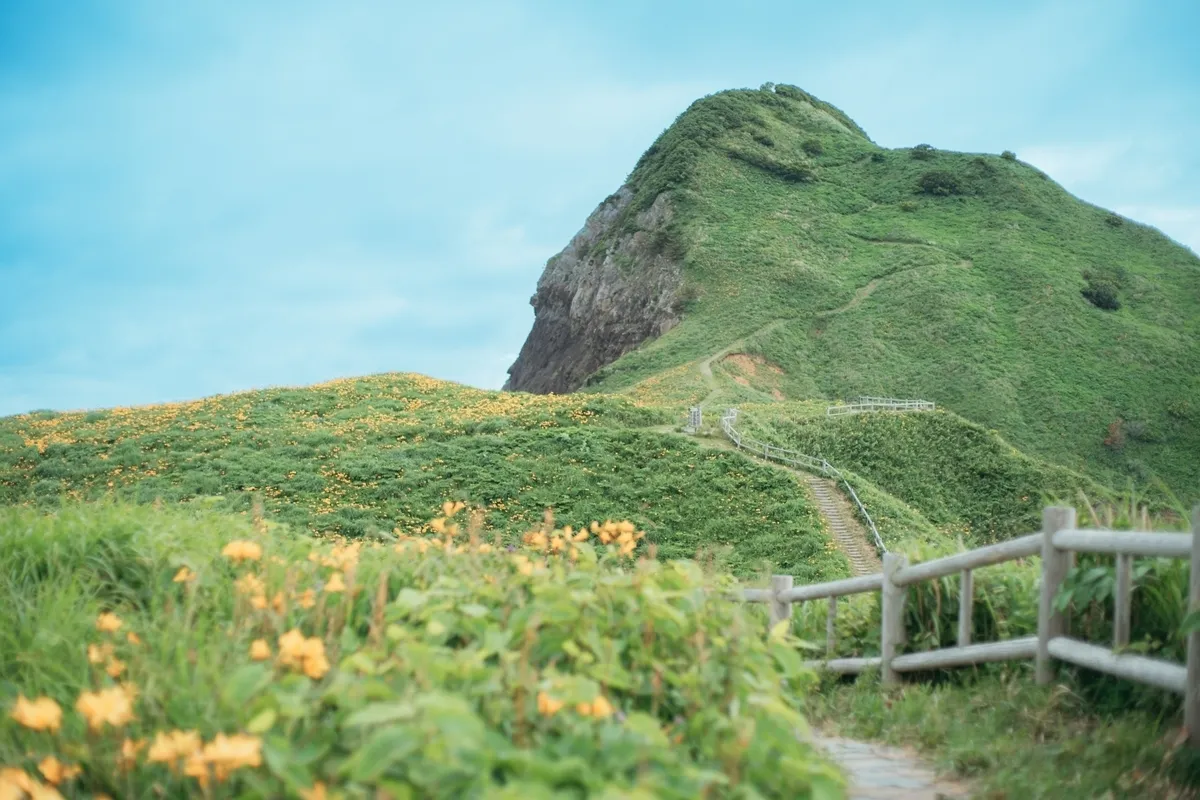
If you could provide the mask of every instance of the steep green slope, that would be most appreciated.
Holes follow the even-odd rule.
[[[736,339],[784,370],[779,389],[784,396],[833,398],[872,394],[925,397],[1004,435],[1022,449],[1106,480],[1160,476],[1187,501],[1200,486],[1200,259],[1154,230],[1077,200],[1036,169],[1010,157],[953,153],[925,147],[903,150],[880,149],[839,112],[791,87],[724,92],[696,102],[647,152],[628,179],[634,198],[620,223],[628,225],[662,193],[668,193],[674,215],[654,246],[682,261],[682,319],[672,330],[592,374],[590,392],[630,391],[640,383],[675,376],[655,389],[680,396],[694,365]]]
[[[620,515],[640,525],[663,557],[692,557],[701,549],[730,547],[729,566],[744,575],[768,560],[802,580],[844,575],[847,564],[822,531],[820,519],[793,477],[733,453],[702,449],[687,439],[644,429],[663,420],[662,412],[636,407],[626,400],[585,395],[553,397],[481,391],[416,375],[385,375],[296,389],[275,389],[154,407],[61,414],[42,413],[0,419],[0,504],[57,505],[62,499],[87,500],[112,494],[144,502],[201,500],[229,510],[247,511],[253,495],[260,494],[270,516],[306,531],[356,536],[423,529],[431,510],[451,499],[481,505],[488,528],[514,535],[540,523],[545,509],[552,508],[561,522],[578,526]]]
[[[774,406],[750,406],[739,417],[739,428],[757,438],[822,458],[887,490],[951,537],[960,537],[971,547],[1038,530],[1043,506],[1053,500],[1075,505],[1082,491],[1092,503],[1112,500],[1109,490],[1082,475],[1022,454],[994,433],[945,411],[899,414],[875,413],[830,418],[786,402]]]

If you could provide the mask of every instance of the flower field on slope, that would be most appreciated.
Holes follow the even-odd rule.
[[[43,412],[0,419],[0,503],[54,508],[63,502],[114,497],[141,502],[199,501],[224,511],[247,512],[258,494],[271,518],[312,533],[358,537],[420,527],[446,498],[475,502],[486,509],[485,526],[514,536],[539,521],[547,506],[572,524],[625,515],[643,529],[664,558],[693,557],[700,548],[730,547],[730,567],[743,575],[756,571],[765,559],[805,580],[844,576],[847,564],[822,532],[819,516],[792,478],[733,454],[705,450],[682,438],[641,429],[670,420],[669,412],[634,406],[628,399],[590,395],[544,396],[481,391],[416,375],[382,375],[297,389],[272,389],[169,405],[61,414]]]
[[[308,539],[261,520],[186,509],[113,504],[67,507],[50,516],[27,509],[0,510],[0,607],[0,796],[214,797],[837,797],[840,779],[807,743],[799,703],[812,682],[793,639],[780,629],[768,638],[758,612],[722,598],[733,582],[691,562],[645,559],[646,541],[632,524],[607,522],[574,531],[546,519],[513,548],[484,538],[478,516],[448,502],[430,527],[391,544]]]

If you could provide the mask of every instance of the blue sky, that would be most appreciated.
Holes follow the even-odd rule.
[[[1200,28],[1200,5],[1193,0],[965,3],[635,2],[286,2],[6,0],[0,20],[0,414],[149,403],[383,371],[415,371],[485,387],[499,387],[533,320],[528,301],[545,260],[564,246],[596,204],[619,185],[643,150],[693,99],[714,91],[774,81],[796,84],[844,109],[882,146],[931,145],[965,151],[1015,150],[1082,198],[1151,224],[1200,252],[1200,61],[1190,37]]]

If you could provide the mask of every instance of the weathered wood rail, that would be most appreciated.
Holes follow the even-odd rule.
[[[1185,723],[1192,744],[1200,747],[1200,630],[1188,633],[1186,664],[1119,651],[1130,643],[1132,562],[1135,557],[1171,557],[1191,560],[1188,613],[1200,609],[1200,504],[1192,510],[1191,533],[1159,533],[1077,529],[1074,508],[1046,507],[1041,532],[911,566],[900,553],[884,553],[881,573],[817,584],[794,586],[792,576],[773,576],[770,589],[744,589],[743,601],[769,604],[771,626],[791,618],[793,603],[823,599],[829,603],[826,631],[827,660],[810,663],[829,671],[852,674],[879,667],[884,685],[898,684],[901,673],[1033,658],[1037,683],[1046,685],[1054,679],[1054,659],[1182,694]],[[987,566],[1041,555],[1041,576],[1037,635],[995,642],[972,643],[973,571]],[[1067,616],[1054,604],[1077,552],[1112,554],[1116,560],[1113,641],[1111,649],[1070,637]],[[904,614],[907,586],[956,574],[961,578],[961,596],[956,646],[905,654],[900,651],[905,642]],[[835,625],[838,597],[881,591],[880,657],[834,659]]]
[[[841,483],[857,507],[863,519],[871,531],[876,549],[881,554],[886,553],[887,549],[870,515],[844,474],[824,459],[814,457],[792,450],[781,448],[746,436],[735,427],[739,412],[737,408],[730,408],[720,417],[720,425],[727,437],[737,447],[769,460],[773,460],[792,465],[807,471],[823,475]]]
[[[935,403],[921,400],[909,400],[893,398],[859,397],[852,403],[829,406],[826,412],[828,416],[837,416],[884,411],[904,412],[909,411],[931,411],[935,409]]]

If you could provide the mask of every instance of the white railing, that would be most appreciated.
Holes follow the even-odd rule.
[[[1062,507],[1044,508],[1041,532],[911,566],[901,554],[885,553],[881,573],[813,585],[793,586],[793,576],[773,576],[770,589],[744,589],[743,601],[769,603],[771,626],[791,618],[791,603],[829,598],[826,632],[827,659],[812,665],[840,673],[856,673],[879,666],[884,684],[898,684],[900,673],[1019,659],[1035,659],[1037,683],[1044,685],[1054,680],[1053,659],[1183,694],[1185,724],[1192,743],[1200,747],[1200,629],[1188,633],[1186,664],[1121,652],[1130,642],[1132,569],[1134,557],[1174,557],[1190,559],[1191,567],[1187,613],[1200,611],[1200,504],[1192,510],[1192,533],[1159,533],[1077,529],[1075,509]],[[1041,554],[1042,562],[1037,635],[1003,641],[972,644],[973,569]],[[1055,603],[1076,552],[1115,554],[1116,561],[1112,649],[1069,637],[1067,616]],[[904,609],[908,585],[957,574],[961,580],[957,646],[905,654],[899,652],[905,641]],[[837,597],[877,591],[882,595],[880,657],[833,659]]]
[[[816,458],[799,452],[778,447],[743,435],[734,425],[738,417],[738,409],[729,407],[720,419],[721,426],[727,437],[738,447],[767,459],[794,465],[811,472],[816,472],[841,482],[855,503],[871,531],[876,548],[880,554],[886,553],[887,549],[872,519],[851,485],[842,473],[823,458]]]
[[[827,416],[836,416],[885,411],[901,412],[912,411],[930,411],[935,410],[935,403],[921,400],[911,400],[891,398],[859,397],[853,403],[833,405],[827,408]]]

